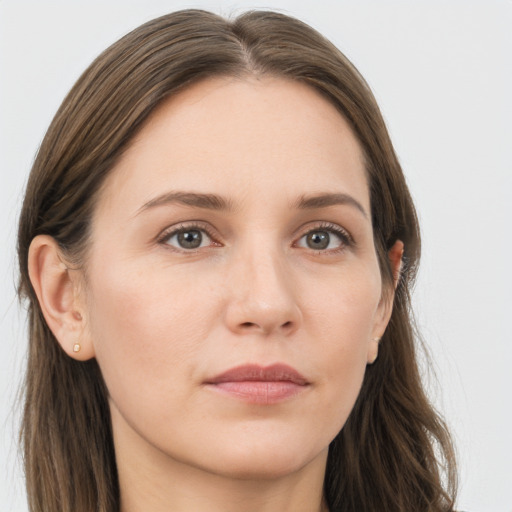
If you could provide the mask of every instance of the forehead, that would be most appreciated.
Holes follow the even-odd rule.
[[[355,194],[368,211],[368,190],[361,148],[349,125],[335,107],[309,86],[294,81],[272,77],[226,78],[205,79],[173,96],[157,108],[108,177],[102,190],[99,206],[111,205],[122,196],[135,208],[168,189],[227,194],[235,203],[253,195],[263,198],[279,192],[291,202],[297,195],[329,191]]]

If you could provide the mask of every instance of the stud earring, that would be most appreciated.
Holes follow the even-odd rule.
[[[81,350],[81,345],[79,343],[75,343],[73,347],[73,352],[77,353],[78,352]]]

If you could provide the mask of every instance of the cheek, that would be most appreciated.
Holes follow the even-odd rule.
[[[368,272],[368,267],[362,267],[359,272],[354,266],[351,272],[332,280],[326,281],[321,290],[317,285],[315,293],[310,294],[308,305],[304,310],[308,312],[304,326],[308,331],[308,339],[316,341],[318,358],[320,356],[322,373],[318,382],[324,391],[318,395],[324,401],[318,405],[323,411],[327,411],[332,425],[337,425],[333,432],[334,436],[344,424],[358,396],[366,370],[368,345],[371,339],[378,312],[381,292],[380,275],[377,268],[372,272]]]
[[[90,287],[90,331],[99,365],[113,400],[123,402],[129,395],[132,402],[139,395],[142,402],[158,398],[158,390],[168,388],[171,381],[175,389],[182,382],[193,378],[192,361],[197,359],[203,341],[208,335],[213,321],[218,315],[215,309],[216,300],[207,293],[199,294],[202,302],[198,304],[198,287],[182,273],[165,271],[154,266],[141,269],[118,266],[115,270],[109,269],[95,274],[96,278]]]
[[[305,328],[316,329],[317,337],[321,332],[321,337],[332,350],[351,351],[365,345],[364,341],[369,340],[377,317],[381,295],[381,287],[380,274],[376,262],[374,265],[354,263],[320,279],[314,275],[308,277],[309,281],[304,282],[304,287],[301,294],[304,298]],[[314,336],[314,330],[309,333]]]

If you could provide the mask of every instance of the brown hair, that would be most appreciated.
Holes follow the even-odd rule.
[[[298,20],[273,12],[248,12],[231,21],[201,10],[184,10],[155,19],[132,31],[101,54],[78,80],[56,114],[41,145],[29,179],[19,225],[20,296],[28,298],[30,343],[26,381],[22,434],[30,511],[107,512],[119,511],[119,491],[106,388],[96,361],[77,362],[63,352],[46,324],[28,276],[27,263],[30,241],[39,234],[52,235],[70,260],[81,266],[86,260],[90,221],[99,189],[106,176],[150,114],[166,97],[206,77],[264,74],[296,80],[309,85],[327,98],[349,122],[364,151],[370,192],[374,238],[384,283],[390,288],[392,279],[387,252],[398,238],[405,243],[405,265],[398,283],[391,320],[382,340],[379,361],[367,369],[362,389],[347,423],[330,445],[325,482],[325,497],[331,511],[452,511],[455,492],[455,464],[447,429],[426,398],[421,382],[415,354],[415,337],[410,306],[410,294],[420,254],[420,239],[414,207],[378,106],[367,84],[344,55],[317,32]]]

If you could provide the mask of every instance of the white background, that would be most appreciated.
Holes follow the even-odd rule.
[[[0,0],[0,230],[3,248],[0,254],[0,489],[0,510],[22,512],[26,510],[22,475],[17,462],[17,408],[14,396],[20,384],[25,350],[24,317],[15,299],[16,271],[14,249],[17,217],[24,186],[34,155],[48,125],[62,99],[82,71],[98,53],[129,30],[154,17],[179,8],[202,7],[227,15],[257,6],[278,9],[303,19],[332,40],[357,66],[376,93],[418,207],[423,232],[424,254],[414,303],[419,322],[433,358],[437,378],[427,379],[433,401],[445,415],[454,435],[460,458],[461,488],[458,508],[472,512],[512,512],[512,338],[509,320],[512,315],[512,226],[512,148],[512,4],[511,0],[449,1],[345,1],[257,0],[180,2],[168,1],[34,1]]]

